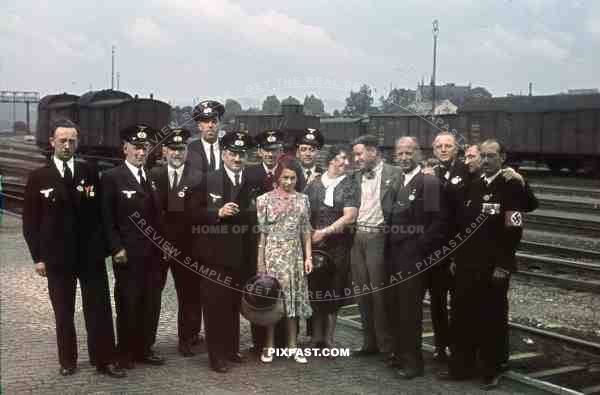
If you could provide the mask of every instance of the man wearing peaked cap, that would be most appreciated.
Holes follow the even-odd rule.
[[[212,100],[206,100],[199,103],[193,110],[193,117],[199,131],[199,138],[191,142],[188,147],[189,153],[189,161],[192,166],[200,170],[204,173],[220,169],[222,165],[220,147],[218,143],[220,122],[225,112],[225,107],[219,102]]]
[[[125,159],[122,165],[109,170],[102,176],[102,210],[103,224],[113,262],[113,269],[115,277],[115,300],[117,317],[118,350],[123,367],[133,368],[135,362],[159,365],[164,363],[164,359],[152,351],[152,346],[155,342],[161,304],[160,263],[161,251],[146,234],[153,231],[161,237],[159,216],[161,209],[161,204],[155,181],[145,167],[145,163],[148,152],[147,145],[157,132],[146,125],[133,125],[121,131]]]
[[[319,166],[316,163],[320,150],[324,143],[324,138],[318,129],[307,128],[304,132],[298,139],[296,143],[297,147],[297,158],[299,161],[299,165],[295,167],[298,178],[296,190],[303,191],[307,185],[311,183],[315,177],[323,173],[323,169]]]
[[[200,226],[194,227],[201,230],[194,233],[193,256],[215,276],[203,278],[201,288],[203,303],[207,346],[211,368],[217,372],[224,373],[228,371],[228,362],[241,363],[244,359],[239,352],[239,316],[241,296],[240,288],[250,270],[256,255],[256,245],[251,242],[252,230],[256,214],[252,208],[252,199],[253,187],[248,180],[245,169],[246,153],[253,146],[251,137],[245,132],[229,132],[220,140],[223,167],[207,175],[206,186],[206,201],[204,207],[194,211],[202,211],[207,213]],[[207,228],[214,229],[216,227],[203,225],[218,225],[218,231],[201,231]],[[230,280],[228,285],[222,282],[226,277]]]
[[[257,155],[261,158],[261,163],[256,165],[250,166],[247,170],[248,178],[252,184],[260,187],[263,194],[274,189],[273,185],[277,169],[277,161],[282,149],[284,138],[283,132],[276,130],[265,130],[254,138],[258,149]]]
[[[170,129],[165,141],[165,164],[152,169],[152,175],[156,183],[161,200],[162,209],[161,216],[161,224],[165,238],[179,252],[176,257],[164,253],[162,265],[162,287],[164,289],[169,268],[171,269],[178,300],[178,335],[179,341],[178,350],[185,357],[193,356],[192,346],[196,343],[203,341],[198,336],[202,322],[202,305],[199,290],[201,277],[184,265],[185,258],[191,256],[191,236],[190,227],[193,221],[190,215],[192,200],[203,178],[203,174],[186,163],[187,149],[186,142],[190,135],[189,130],[182,128]]]

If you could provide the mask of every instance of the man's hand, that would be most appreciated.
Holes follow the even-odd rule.
[[[46,277],[46,267],[44,262],[39,262],[35,263],[35,270],[37,274],[43,277]]]
[[[456,272],[456,262],[453,260],[452,260],[449,266],[450,273],[454,276]]]
[[[120,249],[113,257],[113,262],[117,264],[122,264],[127,263],[127,257],[126,250],[124,249]]]
[[[305,271],[306,274],[310,274],[312,271],[313,267],[312,262],[312,258],[309,258],[305,259],[304,267]]]
[[[493,279],[498,280],[503,280],[508,278],[510,274],[511,273],[507,270],[497,267],[495,269],[494,267],[493,278]]]
[[[239,205],[233,202],[229,202],[219,209],[218,214],[219,218],[223,218],[230,217],[236,215],[240,212],[239,207]]]
[[[435,175],[435,171],[434,171],[433,167],[423,167],[421,171],[422,174],[427,175],[433,176]]]
[[[511,167],[507,167],[503,169],[502,169],[501,173],[505,180],[508,181],[512,179],[515,179],[520,182],[521,185],[524,186],[525,182],[522,176],[512,168]]]

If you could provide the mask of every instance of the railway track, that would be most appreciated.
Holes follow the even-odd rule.
[[[504,378],[546,393],[578,395],[600,395],[600,343],[579,339],[515,322],[509,322],[511,350],[509,360],[509,370],[503,374]],[[357,305],[349,305],[341,308],[339,313],[340,323],[357,330],[361,331],[360,316]],[[425,352],[431,353],[435,352],[429,309],[429,304],[426,300],[424,304],[423,329],[423,342],[422,347]]]

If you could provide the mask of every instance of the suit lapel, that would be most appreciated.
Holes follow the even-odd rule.
[[[382,202],[385,197],[385,196],[391,188],[392,186],[393,178],[392,169],[385,164],[383,164],[381,183],[380,195]]]

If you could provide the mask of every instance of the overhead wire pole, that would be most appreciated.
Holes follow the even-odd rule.
[[[439,33],[438,21],[437,19],[433,21],[433,37],[434,41],[433,52],[433,71],[431,79],[432,95],[432,116],[436,115],[435,114],[436,92],[436,67],[437,45],[437,40]]]
[[[115,47],[113,44],[112,48],[111,65],[111,90],[114,90],[115,74],[114,76],[115,62]]]

